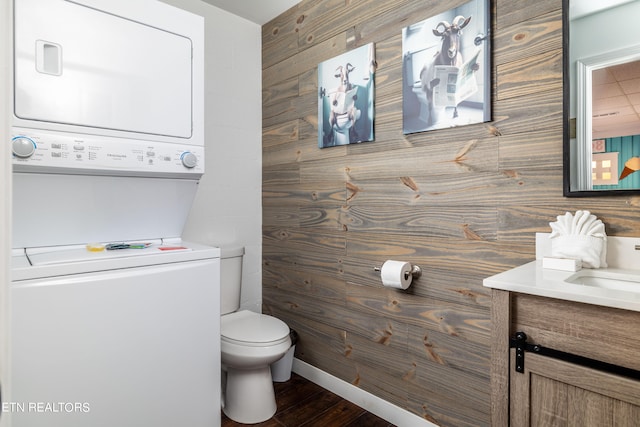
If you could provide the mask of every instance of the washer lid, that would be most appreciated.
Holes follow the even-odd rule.
[[[271,316],[245,310],[229,314],[221,317],[221,336],[237,341],[252,343],[266,343],[280,340],[289,334],[290,330],[286,323],[281,320]]]
[[[106,260],[153,255],[165,255],[180,252],[187,252],[192,251],[192,248],[185,246],[180,243],[176,244],[164,244],[160,238],[137,242],[128,242],[138,249],[125,248],[114,250],[107,250],[103,248],[107,245],[102,245],[103,250],[97,251],[92,251],[88,249],[88,245],[76,245],[30,248],[25,248],[25,253],[30,262],[33,266],[40,266],[66,264],[76,262],[101,261]],[[118,242],[124,245],[126,242]]]

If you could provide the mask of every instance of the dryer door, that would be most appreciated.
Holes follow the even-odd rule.
[[[59,0],[23,0],[15,2],[15,116],[19,119],[182,138],[190,138],[192,134],[192,40],[180,35],[80,4]]]

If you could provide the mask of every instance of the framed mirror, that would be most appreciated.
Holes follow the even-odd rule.
[[[591,0],[564,0],[564,39],[565,43],[564,84],[564,195],[569,197],[635,194],[640,194],[640,33],[637,25],[629,23],[629,16],[640,16],[640,0],[612,0],[595,2]]]

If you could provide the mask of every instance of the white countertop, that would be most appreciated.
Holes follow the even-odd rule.
[[[607,289],[585,285],[568,283],[564,280],[576,273],[542,268],[542,260],[540,259],[484,279],[483,283],[485,287],[546,297],[636,311],[640,311],[640,293],[638,292]],[[607,268],[606,271],[625,273],[631,270],[613,268]],[[638,274],[637,270],[631,272]]]

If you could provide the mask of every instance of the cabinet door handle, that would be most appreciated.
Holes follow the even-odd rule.
[[[608,363],[601,361],[562,351],[527,342],[528,337],[525,332],[519,331],[514,334],[514,337],[509,339],[509,348],[516,348],[516,360],[514,368],[516,372],[524,373],[525,367],[525,352],[533,352],[545,356],[610,373],[640,380],[640,371],[625,367]]]

